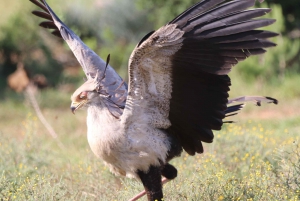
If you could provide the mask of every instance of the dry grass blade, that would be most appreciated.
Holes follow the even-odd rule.
[[[58,138],[58,136],[56,132],[55,132],[53,128],[48,122],[42,113],[39,106],[34,94],[35,87],[32,83],[28,85],[25,91],[26,96],[29,100],[33,107],[35,111],[37,116],[42,123],[45,127],[50,135],[55,139],[61,149],[65,149],[65,147],[62,143]]]

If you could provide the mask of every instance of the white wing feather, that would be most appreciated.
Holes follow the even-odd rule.
[[[176,28],[176,25],[167,25],[161,28],[154,33],[143,43],[138,47],[136,47],[131,56],[129,62],[129,91],[124,112],[122,118],[122,120],[125,125],[129,125],[141,119],[145,122],[140,122],[142,123],[150,125],[154,128],[166,129],[170,126],[170,122],[168,118],[171,94],[172,90],[171,65],[171,57],[181,48],[184,32]]]

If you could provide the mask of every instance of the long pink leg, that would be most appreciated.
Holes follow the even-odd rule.
[[[130,201],[136,201],[145,195],[146,195],[146,191],[144,190],[129,200]],[[169,181],[171,181],[165,178],[162,179],[162,184],[165,184]]]

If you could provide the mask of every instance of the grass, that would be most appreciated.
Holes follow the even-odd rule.
[[[192,157],[183,153],[181,157],[171,161],[178,169],[179,173],[178,178],[164,186],[165,200],[213,200],[300,200],[300,147],[299,143],[300,121],[300,96],[299,77],[296,73],[273,81],[260,78],[255,83],[249,82],[234,69],[232,74],[232,86],[231,97],[236,97],[246,90],[248,95],[266,95],[278,98],[280,102],[279,106],[270,105],[259,108],[249,106],[238,116],[233,118],[240,123],[225,126],[221,132],[215,132],[215,141],[211,144],[205,144],[205,153]],[[70,94],[48,90],[38,95],[39,102],[45,116],[58,134],[65,148],[60,148],[55,140],[48,135],[46,130],[36,117],[31,108],[22,95],[12,94],[7,91],[1,94],[0,111],[0,201],[11,200],[107,200],[127,200],[144,188],[138,181],[112,176],[102,162],[91,153],[86,138],[86,113],[82,110],[74,116],[69,110],[69,100]],[[29,2],[21,6],[17,0],[10,1],[0,0],[5,9],[0,20],[0,26],[4,25],[16,11],[29,12],[34,6]],[[55,5],[56,0],[49,1],[59,15],[62,8],[61,3]]]
[[[64,144],[65,148],[60,148],[55,140],[49,136],[44,128],[34,114],[28,103],[20,104],[23,99],[21,95],[15,95],[14,99],[1,101],[0,109],[0,200],[109,200],[127,200],[144,188],[138,181],[113,176],[102,163],[91,153],[86,138],[86,111],[80,111],[74,116],[69,110],[69,96],[52,90],[38,94],[38,99],[42,106],[44,114],[59,135],[59,140]],[[172,161],[179,171],[178,178],[164,186],[165,200],[290,200],[300,200],[300,155],[299,134],[300,128],[299,101],[293,99],[277,106],[271,105],[258,108],[251,106],[247,107],[244,112],[234,118],[239,123],[224,126],[222,131],[215,132],[215,141],[211,144],[205,144],[205,153],[192,157],[183,152],[181,157]],[[281,114],[287,111],[292,107],[291,113]]]

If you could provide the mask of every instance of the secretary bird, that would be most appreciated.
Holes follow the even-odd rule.
[[[44,0],[29,0],[44,11],[33,11],[33,14],[47,20],[39,25],[45,28],[54,29],[53,34],[65,40],[81,65],[87,77],[87,81],[75,91],[71,98],[71,109],[73,113],[83,107],[87,108],[87,138],[92,151],[97,157],[101,158],[114,174],[140,179],[143,184],[149,201],[163,200],[162,181],[162,176],[169,181],[177,176],[177,169],[168,162],[173,158],[181,155],[183,149],[190,155],[203,152],[202,142],[211,143],[214,137],[212,130],[220,130],[223,123],[231,123],[222,120],[226,117],[233,115],[243,107],[243,102],[252,101],[259,105],[263,102],[273,103],[277,104],[277,100],[269,97],[247,96],[228,100],[228,93],[231,82],[228,74],[234,65],[252,55],[258,55],[266,52],[265,48],[276,46],[267,39],[276,36],[276,33],[256,29],[272,24],[276,21],[272,19],[253,19],[269,13],[272,9],[264,8],[246,10],[255,5],[255,0],[236,0],[228,2],[224,0],[204,0],[194,5],[161,28],[146,35],[138,44],[133,51],[129,59],[129,85],[119,76],[109,64],[109,56],[106,63],[83,43],[78,36],[61,21]]]

